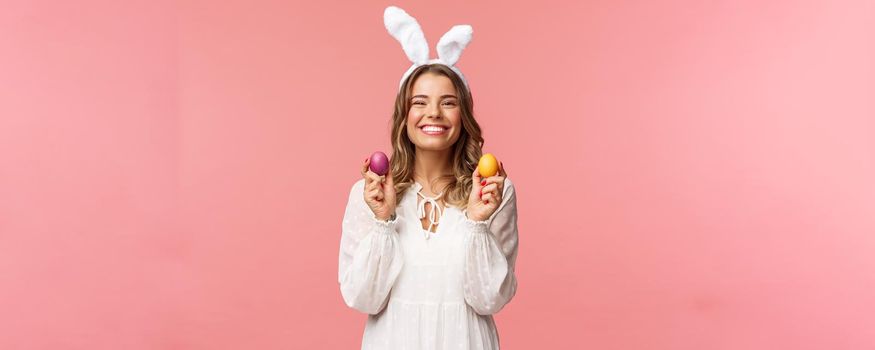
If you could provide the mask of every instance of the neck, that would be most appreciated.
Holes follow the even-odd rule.
[[[434,192],[431,187],[432,182],[436,179],[442,176],[453,174],[451,160],[451,150],[446,150],[438,151],[424,150],[417,148],[415,152],[414,177],[424,188],[430,192]]]

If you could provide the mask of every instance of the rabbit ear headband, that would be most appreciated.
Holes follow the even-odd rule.
[[[429,60],[429,48],[423,32],[417,21],[403,10],[394,6],[388,6],[384,12],[384,23],[387,30],[401,45],[408,58],[413,64],[403,75],[399,84],[399,90],[405,79],[418,67],[427,64],[438,63],[446,65],[459,75],[467,88],[469,84],[455,64],[472,38],[473,30],[470,25],[455,25],[441,37],[437,45],[438,58]]]

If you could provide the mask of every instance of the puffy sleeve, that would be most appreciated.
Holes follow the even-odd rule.
[[[403,259],[397,231],[397,217],[389,222],[379,220],[363,200],[364,179],[360,179],[351,189],[342,224],[339,260],[339,274],[338,279],[342,296],[347,306],[367,314],[377,314],[385,307],[391,289],[403,266]]]
[[[515,294],[517,286],[517,282],[514,272],[518,246],[517,211],[515,189],[510,179],[505,179],[502,202],[497,210],[489,219],[482,221],[473,221],[464,217],[464,226],[467,231],[466,243],[467,249],[464,273],[464,287],[465,299],[475,312],[481,315],[487,315],[497,313],[510,301]]]

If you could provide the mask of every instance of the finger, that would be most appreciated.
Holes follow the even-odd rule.
[[[493,193],[488,192],[484,192],[482,196],[481,200],[485,203],[493,201],[494,197]]]
[[[369,184],[368,188],[366,189],[368,193],[375,193],[380,191],[379,183],[377,182],[371,182],[373,183]]]
[[[377,174],[370,170],[369,169],[366,173],[366,176],[372,181],[376,182],[380,182],[381,180],[381,176]]]
[[[497,194],[494,192],[487,192],[489,193],[484,193],[484,200],[483,200],[485,204],[491,203],[500,204],[502,199],[501,195]]]
[[[374,184],[374,191],[375,191],[382,194],[384,191],[382,183],[376,182]]]
[[[367,192],[369,193],[367,194],[368,198],[372,199],[376,199],[380,193],[380,190],[378,189],[373,189]]]
[[[371,182],[371,183],[368,188],[368,191],[371,192],[378,192],[381,190],[380,185],[378,182]]]
[[[487,193],[494,193],[494,191],[496,191],[498,187],[498,185],[494,183],[492,183],[487,185],[482,189],[482,193],[486,194]]]
[[[361,171],[362,177],[368,171],[369,163],[370,163],[370,159],[369,157],[365,159],[365,161],[362,166]]]
[[[475,166],[474,172],[472,174],[472,179],[475,186],[480,186],[481,181],[482,181],[479,171],[478,167]]]
[[[384,194],[389,195],[394,199],[396,195],[395,191],[394,180],[390,170],[386,177],[386,180],[384,184]]]
[[[484,178],[481,182],[482,186],[486,186],[490,184],[497,184],[500,186],[504,185],[505,178],[501,176],[491,176],[493,177]]]
[[[497,186],[497,190],[495,191],[499,194],[502,194],[505,184],[506,178],[504,177],[500,176],[496,177],[492,183],[493,183]]]
[[[386,188],[385,185],[386,184],[378,183],[377,184],[376,190],[379,194],[379,198],[381,199],[385,197]]]
[[[503,162],[499,161],[499,175],[503,177],[507,177],[507,174],[505,169],[503,165]]]
[[[394,189],[394,179],[391,170],[387,173],[385,180],[385,182],[386,188],[395,190]]]
[[[373,172],[369,170],[365,173],[365,175],[368,180],[368,181],[375,182],[380,182],[380,176]]]
[[[374,176],[370,176],[374,173],[367,174],[369,173],[366,173],[366,184],[367,182],[366,188],[370,190],[370,189],[374,189],[379,188],[380,185],[378,179],[377,180]]]
[[[502,176],[498,175],[500,176],[494,176],[490,178],[492,183],[496,183],[502,186],[506,179],[506,177]]]

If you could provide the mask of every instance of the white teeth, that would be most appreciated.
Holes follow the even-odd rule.
[[[422,128],[423,131],[428,132],[441,132],[445,130],[445,128],[437,126],[426,126]]]

